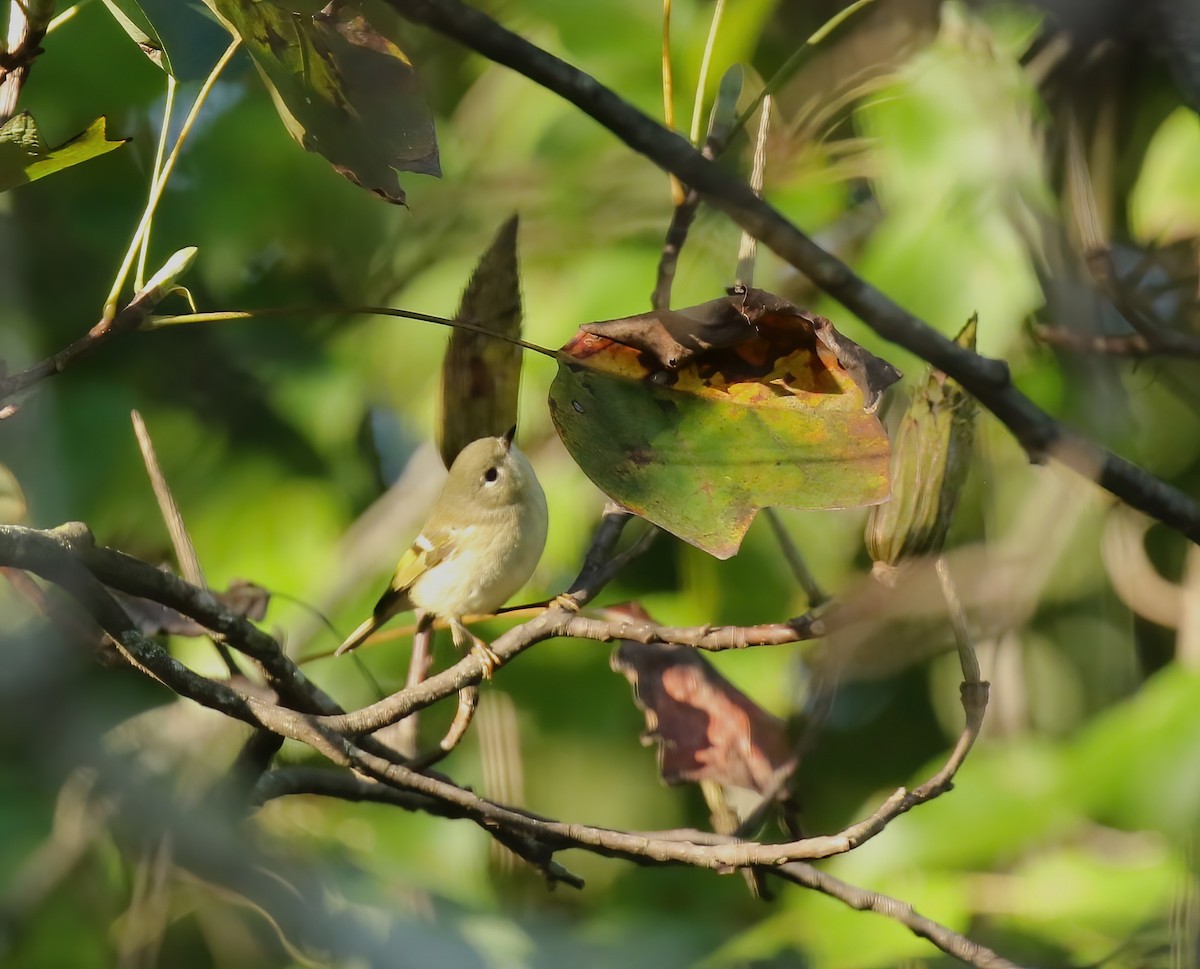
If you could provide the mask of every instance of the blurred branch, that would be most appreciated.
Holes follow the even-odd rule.
[[[520,73],[571,102],[634,149],[677,177],[810,279],[885,338],[910,350],[959,382],[1005,424],[1035,462],[1054,457],[1098,483],[1125,502],[1200,542],[1200,506],[1189,496],[1059,423],[1013,386],[1007,363],[963,349],[857,276],[846,264],[821,248],[744,183],[703,156],[684,139],[661,126],[593,78],[506,29],[485,14],[455,0],[387,0],[391,6],[408,19],[423,24]]]
[[[568,620],[561,635],[604,642],[624,639],[646,644],[669,644],[689,646],[708,651],[720,651],[764,645],[779,645],[815,639],[825,634],[824,622],[815,614],[811,612],[784,622],[747,626],[711,626],[679,627],[661,626],[651,622],[639,622],[623,619],[599,619],[579,616]]]
[[[859,911],[871,911],[895,920],[909,929],[917,936],[926,939],[945,953],[979,969],[1017,969],[1016,965],[983,946],[921,915],[910,904],[889,896],[846,883],[806,863],[794,862],[772,869],[773,874],[788,881],[826,894]]]
[[[54,13],[54,0],[9,0],[6,36],[0,46],[0,125],[5,124],[16,112],[17,100],[34,60],[42,51],[41,44]]]
[[[86,527],[74,523],[49,532],[13,526],[0,526],[0,565],[28,570],[66,589],[113,639],[131,665],[178,694],[257,728],[232,769],[233,793],[256,802],[301,791],[354,800],[371,799],[444,817],[468,819],[555,881],[579,886],[583,883],[554,860],[555,853],[571,847],[644,865],[683,865],[720,871],[736,868],[777,870],[791,862],[828,857],[848,851],[881,833],[894,818],[948,791],[978,733],[987,701],[987,683],[964,683],[961,690],[967,725],[943,768],[917,788],[896,790],[871,816],[837,833],[771,845],[703,832],[629,832],[546,819],[484,798],[448,780],[397,762],[370,737],[354,740],[455,692],[467,699],[442,747],[451,748],[469,723],[474,689],[482,674],[478,659],[470,654],[448,670],[369,707],[346,713],[304,678],[273,640],[242,619],[225,614],[208,593],[126,555],[96,547]],[[592,638],[675,639],[708,649],[792,641],[821,628],[813,617],[760,627],[675,629],[631,622],[590,620],[576,614],[628,562],[643,551],[658,533],[650,528],[619,553],[615,547],[630,514],[610,507],[605,513],[576,581],[540,615],[499,637],[491,646],[504,662],[538,641],[557,636],[591,634]],[[169,655],[163,647],[142,635],[105,585],[162,602],[222,633],[224,641],[260,661],[280,699],[292,699],[299,709],[290,709],[246,690],[199,675]],[[303,742],[337,766],[356,773],[267,770],[281,737]],[[937,939],[958,946],[955,955],[970,951],[967,942],[936,926]],[[911,911],[903,924],[925,926]],[[1003,965],[986,959],[977,965]]]
[[[1035,335],[1046,344],[1080,353],[1137,358],[1159,355],[1183,356],[1200,358],[1200,339],[1189,341],[1189,348],[1169,347],[1156,344],[1143,333],[1134,333],[1115,335],[1087,333],[1056,326],[1038,325],[1034,328]],[[1187,339],[1185,334],[1173,334],[1176,339]]]
[[[91,532],[82,523],[69,523],[47,532],[20,526],[0,526],[0,563],[32,572],[70,591],[109,634],[120,643],[122,634],[138,628],[104,587],[164,604],[201,624],[230,646],[255,660],[280,699],[300,709],[316,713],[338,713],[342,708],[319,688],[286,656],[278,643],[251,623],[225,610],[208,591],[192,586],[179,577],[112,549],[96,546]]]

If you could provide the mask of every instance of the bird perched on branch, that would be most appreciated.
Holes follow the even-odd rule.
[[[372,613],[337,649],[337,656],[356,648],[394,615],[415,609],[419,627],[432,618],[448,619],[456,645],[471,648],[483,664],[485,677],[490,678],[499,660],[489,647],[462,624],[462,616],[494,612],[529,579],[541,556],[547,535],[548,512],[544,493],[526,456],[513,443],[515,426],[504,436],[478,439],[464,447],[452,463],[449,474],[420,534],[402,557],[391,580]]]

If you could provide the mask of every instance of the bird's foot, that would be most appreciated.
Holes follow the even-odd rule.
[[[490,647],[486,642],[472,635],[473,643],[470,651],[480,662],[484,679],[492,680],[495,669],[502,663],[501,659]]]
[[[580,604],[570,594],[564,593],[555,596],[551,603],[553,605],[566,610],[574,614],[578,614],[581,609]]]

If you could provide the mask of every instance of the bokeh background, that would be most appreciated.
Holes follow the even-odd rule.
[[[948,335],[978,312],[980,351],[1009,360],[1019,386],[1045,408],[1193,495],[1200,493],[1200,434],[1194,360],[1121,361],[1053,350],[1035,337],[1034,324],[1121,333],[1079,259],[1088,224],[1127,254],[1176,246],[1186,269],[1166,271],[1185,326],[1195,326],[1195,237],[1200,231],[1200,125],[1174,37],[1146,10],[1096,4],[1060,51],[1051,13],[1021,5],[875,0],[824,41],[779,91],[765,177],[767,197],[875,285]],[[1094,485],[1054,466],[1035,467],[986,413],[949,544],[1019,561],[1018,577],[973,558],[961,568],[1007,605],[980,625],[979,654],[994,694],[984,735],[950,795],[910,813],[862,849],[825,864],[837,876],[895,896],[1017,961],[1036,965],[1191,966],[1199,959],[1196,836],[1200,797],[1200,560],[1179,535],[1120,517]],[[0,460],[29,525],[86,521],[101,541],[156,563],[173,558],[129,421],[142,412],[212,587],[246,577],[278,593],[265,620],[316,680],[349,707],[404,683],[407,640],[362,650],[363,667],[325,656],[338,641],[312,610],[345,632],[371,607],[395,557],[415,533],[443,473],[431,446],[444,329],[411,321],[309,310],[263,320],[186,326],[124,338],[40,385],[0,427]],[[521,78],[368,4],[372,19],[412,56],[435,116],[445,177],[403,176],[409,208],[385,205],[291,142],[247,57],[238,55],[207,103],[154,222],[151,264],[188,244],[200,249],[186,282],[202,310],[385,304],[449,317],[477,259],[503,221],[517,211],[526,338],[557,347],[582,323],[646,311],[671,203],[667,178],[570,106]],[[301,953],[271,915],[187,871],[96,805],[93,764],[121,762],[202,827],[208,787],[225,773],[248,731],[130,675],[103,669],[46,630],[26,601],[0,582],[0,965],[22,967],[343,965],[346,952]],[[387,937],[397,966],[812,966],[834,969],[947,961],[895,923],[790,886],[771,904],[751,899],[741,878],[683,869],[646,869],[571,851],[560,860],[588,880],[584,892],[547,888],[471,825],[370,805],[298,797],[272,802],[219,837],[248,845]],[[128,39],[100,2],[50,34],[21,98],[53,145],[104,114],[124,149],[0,196],[0,354],[11,373],[65,345],[93,325],[143,205],[164,98],[164,77]],[[444,767],[461,784],[555,818],[633,829],[709,825],[698,789],[662,785],[640,715],[604,644],[558,640],[530,650],[486,687],[480,722]],[[956,669],[943,622],[902,636],[882,617],[854,661],[838,665],[843,688],[799,778],[807,827],[830,832],[867,814],[896,786],[923,780],[945,756],[960,728]],[[727,563],[666,537],[604,593],[602,603],[638,597],[659,620],[682,624],[775,622],[807,608],[770,528],[760,520]],[[581,3],[485,3],[505,23],[661,117],[660,6],[638,0]],[[523,376],[520,435],[550,498],[551,538],[527,598],[550,596],[573,578],[604,501],[558,444],[544,403],[554,364],[529,354]],[[708,86],[737,61],[757,85],[844,4],[737,0],[726,7]],[[780,513],[824,588],[848,596],[871,568],[861,541],[866,511]],[[802,645],[714,656],[719,670],[769,711],[800,714],[821,655]],[[674,305],[713,299],[732,281],[739,232],[703,208],[681,260]],[[884,341],[764,251],[755,282],[816,311],[919,381],[924,364]],[[678,114],[686,127],[713,5],[675,0],[672,31]],[[182,48],[183,104],[226,43],[212,23]],[[204,672],[221,673],[209,643],[175,639],[175,655]],[[1141,567],[1155,568],[1165,584],[1113,591]],[[429,713],[423,727],[434,737],[450,711]],[[310,755],[287,744],[279,760],[302,762]],[[747,169],[744,140],[726,162]]]

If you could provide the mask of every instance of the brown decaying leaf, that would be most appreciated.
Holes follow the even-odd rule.
[[[762,289],[736,287],[725,297],[684,309],[656,311],[627,318],[583,325],[580,330],[642,351],[661,368],[674,371],[715,351],[739,346],[766,334],[764,326],[773,330],[790,329],[793,347],[815,338],[831,352],[863,393],[865,411],[874,412],[884,391],[902,376],[896,368],[839,333],[828,319],[799,309],[789,302]]]
[[[457,328],[452,331],[443,361],[438,428],[438,447],[447,468],[465,445],[481,437],[502,435],[517,423],[518,395],[522,360],[520,346],[481,333]],[[515,213],[502,225],[488,249],[482,255],[463,294],[455,319],[485,327],[496,334],[516,339],[521,335],[522,312],[517,251],[518,217]]]
[[[667,783],[711,781],[764,794],[774,789],[779,772],[791,769],[792,756],[783,721],[766,712],[724,678],[695,650],[684,646],[622,642],[612,651],[611,667],[624,675],[633,686],[636,702],[645,714],[647,728],[642,741],[657,742],[661,775]],[[609,611],[645,621],[651,617],[636,602]]]

